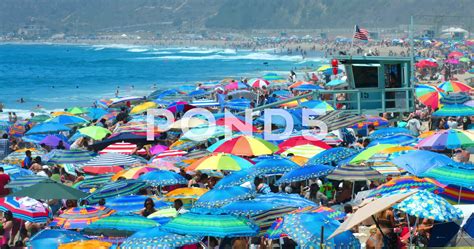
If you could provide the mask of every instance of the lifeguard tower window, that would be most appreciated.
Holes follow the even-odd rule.
[[[359,66],[353,65],[352,68],[353,75],[355,88],[378,88],[378,66]]]
[[[385,64],[384,66],[385,84],[385,88],[398,88],[402,87],[402,69],[400,64],[395,64],[389,65],[391,64]]]

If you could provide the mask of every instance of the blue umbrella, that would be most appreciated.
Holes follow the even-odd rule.
[[[2,167],[4,168],[4,172],[9,175],[12,180],[16,180],[17,178],[27,176],[34,175],[33,172],[27,169],[25,169],[15,165],[5,164],[0,164],[0,167]]]
[[[320,213],[297,213],[284,216],[282,228],[283,232],[287,234],[302,248],[318,247],[323,243],[325,247],[332,248],[356,248],[360,247],[359,241],[357,239],[349,230],[328,240],[327,238],[339,227],[341,223]],[[321,234],[322,228],[324,226],[323,234]],[[321,237],[323,237],[323,241],[321,241]]]
[[[332,148],[321,152],[309,159],[306,165],[316,165],[321,164],[334,165],[338,162],[344,159],[348,158],[357,154],[358,152],[357,150],[343,147],[335,147],[337,148]]]
[[[267,194],[261,194],[256,196],[253,200],[257,202],[263,202],[277,204],[281,206],[288,206],[301,208],[311,206],[315,206],[316,204],[315,203],[296,194],[274,193],[271,193]]]
[[[276,183],[277,184],[289,183],[299,181],[301,181],[328,175],[329,174],[334,170],[334,167],[320,164],[322,165],[313,165],[297,168],[291,171],[284,174]]]
[[[142,188],[148,187],[148,184],[142,181],[136,180],[122,180],[114,182],[105,185],[95,191],[91,194],[85,198],[91,205],[98,203],[101,199],[105,199],[113,197],[124,196],[138,193]]]
[[[31,175],[29,175],[19,176],[15,178],[7,184],[4,186],[11,189],[19,189],[27,187],[29,187],[47,179],[47,177],[46,177],[33,174]]]
[[[303,84],[297,87],[293,88],[293,90],[300,91],[312,91],[324,89],[318,85],[310,84]]]
[[[347,84],[347,82],[341,79],[335,79],[331,81],[326,84],[326,86],[330,86],[333,87],[341,85]]]
[[[228,187],[220,189],[214,189],[209,191],[200,197],[196,203],[195,202],[195,207],[212,208],[219,207],[234,201],[246,199],[251,197],[255,194],[253,190],[244,187],[238,186],[231,186],[233,187]]]
[[[302,126],[302,110],[300,109],[293,109],[291,110],[286,110],[287,114],[288,112],[293,120],[293,122],[294,126],[298,127]],[[271,123],[277,126],[284,127],[286,127],[286,119],[279,115],[272,116]],[[258,117],[257,121],[263,123],[264,123],[264,118],[263,116],[259,118]]]
[[[36,234],[27,242],[28,248],[58,248],[61,244],[73,242],[78,241],[88,240],[89,239],[78,232],[69,230],[55,229],[45,229],[40,231]]]
[[[44,156],[43,161],[47,163],[54,164],[81,164],[86,163],[92,159],[96,154],[95,153],[91,151],[79,150],[61,150],[55,149],[50,152]]]
[[[131,236],[126,239],[119,247],[123,249],[148,248],[175,248],[180,247],[191,244],[195,244],[200,242],[201,238],[197,236],[187,235],[181,235],[173,233],[165,232],[159,226],[154,228],[141,230],[135,233]]]
[[[417,176],[422,174],[432,168],[435,168],[455,163],[454,161],[445,155],[429,151],[425,151],[419,150],[421,151],[410,151],[391,160],[392,163],[399,167],[404,169],[410,173]]]
[[[371,139],[376,139],[394,135],[398,134],[413,135],[413,133],[409,130],[405,128],[393,127],[387,127],[385,128],[379,129],[374,131],[369,137]]]
[[[474,114],[474,108],[466,105],[458,104],[454,104],[456,105],[446,105],[437,111],[436,111],[431,115],[436,116],[473,116]]]
[[[58,133],[62,131],[68,131],[72,130],[68,127],[62,124],[51,122],[44,122],[46,123],[41,123],[36,125],[26,133],[26,135],[37,134],[47,134]]]
[[[275,91],[271,94],[275,94],[277,96],[284,97],[288,97],[292,95],[292,93],[290,91],[286,90],[278,90],[276,91]]]
[[[214,188],[218,189],[227,187],[236,186],[240,185],[246,182],[251,181],[253,182],[253,180],[257,175],[257,173],[254,168],[248,168],[250,169],[245,169],[238,171],[233,172],[225,177],[218,181]]]
[[[408,145],[414,143],[417,141],[417,138],[413,136],[409,135],[400,134],[396,135],[381,138],[377,139],[374,140],[369,143],[369,147],[371,147],[380,144],[391,144]]]
[[[447,95],[445,95],[440,99],[441,103],[450,105],[455,104],[462,104],[472,99],[471,98],[469,95],[462,93],[451,93]]]
[[[100,108],[89,108],[87,112],[87,116],[92,120],[95,120],[100,118],[106,114],[109,113],[105,110]]]
[[[188,94],[189,97],[196,97],[203,96],[211,93],[209,92],[208,92],[202,89],[197,90],[193,91]]]
[[[279,203],[264,202],[260,201],[250,200],[241,200],[243,201],[238,201],[230,203],[220,208],[219,207],[219,211],[235,215],[242,216],[257,215],[270,210],[282,207]]]
[[[135,212],[140,210],[144,208],[144,203],[146,199],[150,198],[149,196],[141,195],[131,195],[129,196],[122,196],[111,198],[106,200],[106,206],[114,210],[119,213]],[[169,206],[169,204],[165,202],[154,199],[155,208],[160,208],[164,207]]]
[[[155,186],[166,186],[180,184],[186,184],[188,181],[182,176],[174,172],[161,170],[155,170],[157,171],[152,171],[144,174],[139,177],[138,179],[148,182],[150,185]]]
[[[48,121],[48,122],[52,122],[62,124],[64,125],[75,124],[87,123],[88,121],[82,118],[74,116],[68,115],[60,115],[58,116],[57,116]]]
[[[254,168],[258,175],[277,174],[283,174],[292,170],[300,167],[299,165],[288,159],[280,156],[264,156],[266,157],[261,157],[262,160],[258,161],[254,166]]]
[[[140,215],[129,215],[115,214],[110,216],[102,218],[92,223],[84,228],[83,233],[87,235],[99,236],[114,237],[126,237],[130,236],[136,232],[145,229],[150,229],[159,226],[159,223],[151,219],[147,219],[147,218]]]

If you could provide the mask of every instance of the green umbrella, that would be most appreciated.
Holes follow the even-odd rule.
[[[77,107],[71,107],[73,108],[68,108],[67,111],[68,112],[75,115],[79,114],[83,114],[88,112],[88,109],[87,108]]]
[[[33,122],[43,122],[51,118],[51,117],[47,115],[43,115],[44,114],[40,115],[37,115],[31,118],[30,121]]]
[[[40,182],[29,187],[24,188],[21,190],[9,195],[11,196],[22,197],[29,197],[35,199],[80,199],[86,197],[88,194],[50,179],[45,180]]]
[[[459,59],[460,62],[464,62],[469,63],[470,61],[470,59],[466,57],[463,57]]]
[[[374,155],[385,149],[393,147],[394,147],[398,146],[394,144],[380,144],[373,146],[366,149],[361,152],[348,163],[353,164],[355,164],[363,162],[367,160],[373,156]]]
[[[102,127],[96,126],[90,126],[88,127],[87,127],[79,129],[79,132],[83,135],[87,136],[95,140],[100,140],[107,136],[109,134],[111,134],[112,133],[108,130]]]

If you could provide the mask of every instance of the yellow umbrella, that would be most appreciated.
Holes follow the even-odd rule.
[[[54,117],[62,115],[75,116],[75,115],[69,112],[61,111],[57,111],[59,112],[53,112],[52,115]]]
[[[419,135],[418,138],[424,138],[429,137],[435,134],[436,134],[437,131],[433,130],[431,131],[427,131]]]
[[[300,103],[308,101],[308,99],[304,98],[303,98],[299,100],[299,102],[298,104],[298,101],[296,100],[279,105],[282,107],[290,107],[288,108],[294,107],[296,107],[300,104],[299,103]]]
[[[286,156],[290,154],[292,154],[295,156],[303,157],[308,159],[316,155],[325,150],[326,149],[321,148],[321,147],[310,144],[305,144],[303,145],[298,145],[290,148],[281,153],[281,155]]]
[[[316,70],[319,71],[324,71],[332,67],[329,65],[324,65],[320,67]]]
[[[306,164],[308,162],[309,158],[304,157],[300,156],[292,156],[290,160],[294,162],[300,166],[302,166]]]
[[[144,166],[140,166],[138,167],[131,168],[129,169],[125,169],[118,172],[114,175],[111,178],[112,181],[116,181],[120,178],[131,179],[136,179],[141,175],[147,173],[151,171],[156,170],[156,168],[148,167]]]
[[[192,188],[181,188],[173,190],[169,192],[165,195],[165,198],[172,201],[175,199],[197,199],[208,191],[208,189],[191,187]]]
[[[158,107],[157,106],[157,104],[153,102],[147,102],[137,105],[131,109],[130,114],[137,114],[142,113],[148,110],[149,109]]]
[[[202,125],[207,124],[207,121],[202,119],[191,117],[193,118],[185,118],[174,122],[170,127],[170,129],[178,129],[193,128]]]
[[[417,150],[413,147],[409,146],[395,146],[397,147],[392,147],[384,149],[378,152],[378,153],[389,154],[395,153],[398,152],[413,150]]]
[[[84,241],[79,241],[63,244],[62,244],[57,248],[60,249],[92,249],[90,248],[99,249],[107,249],[111,247],[112,243],[100,241],[98,240],[88,240]]]

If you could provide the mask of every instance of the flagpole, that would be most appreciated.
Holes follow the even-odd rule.
[[[351,53],[353,45],[354,41],[354,37],[356,30],[356,26],[355,24],[353,31],[351,45],[349,51],[349,55],[352,55],[352,51]]]

